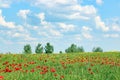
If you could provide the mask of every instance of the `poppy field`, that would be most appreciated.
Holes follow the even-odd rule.
[[[108,52],[104,53],[84,53],[58,54],[0,54],[0,80],[120,80],[120,53],[118,52]]]

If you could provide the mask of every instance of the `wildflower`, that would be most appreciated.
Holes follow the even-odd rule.
[[[90,72],[90,74],[93,74],[93,72]]]
[[[54,74],[55,78],[57,75],[58,74]]]
[[[51,68],[50,70],[51,72],[55,72],[57,71],[53,68]]]
[[[64,78],[63,74],[61,77],[60,75],[60,79],[63,79]]]
[[[3,80],[4,78],[4,76],[0,76],[0,80]]]
[[[41,72],[40,73],[40,74],[44,74],[47,73],[43,71]]]
[[[33,69],[31,69],[30,72],[35,72],[35,70]]]
[[[17,68],[16,66],[15,70],[17,71],[21,69],[22,68]]]
[[[91,71],[91,68],[88,68],[88,71]]]

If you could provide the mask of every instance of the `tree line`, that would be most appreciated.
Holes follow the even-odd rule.
[[[44,53],[49,54],[54,52],[54,48],[53,45],[49,44],[51,43],[46,43],[45,47],[42,46],[42,44],[38,43],[35,49],[35,53],[37,54]],[[71,44],[66,50],[65,48],[65,53],[74,53],[85,52],[84,48],[83,47],[83,46],[80,47],[74,44]],[[31,54],[32,53],[32,49],[30,44],[26,44],[24,47],[24,53],[27,54]],[[92,50],[92,52],[103,52],[103,49],[100,47],[94,47]],[[61,50],[59,53],[63,53]]]

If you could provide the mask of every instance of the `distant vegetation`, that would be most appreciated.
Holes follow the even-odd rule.
[[[54,48],[53,45],[49,44],[51,43],[46,43],[45,47],[42,46],[42,44],[38,43],[35,49],[35,53],[38,54],[44,53],[49,54],[53,53],[54,52]],[[84,48],[82,47],[84,46],[80,46],[80,47],[75,44],[71,44],[67,49],[66,48],[64,52],[67,53],[78,53],[85,52]],[[24,53],[27,54],[31,54],[32,53],[32,49],[30,45],[31,44],[28,44],[24,46]],[[103,52],[103,49],[100,47],[94,47],[92,50],[92,52]],[[63,51],[59,51],[59,53],[63,53]]]
[[[75,53],[80,52],[84,52],[84,50],[82,46],[80,47],[76,46],[78,45],[72,44],[71,45],[71,46],[66,49],[65,52],[68,53]]]

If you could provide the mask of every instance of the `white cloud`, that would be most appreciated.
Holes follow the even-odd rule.
[[[40,31],[42,32],[38,32],[38,35],[45,37],[49,37],[49,33],[48,35],[46,32]]]
[[[83,26],[82,29],[84,31],[92,31],[92,28],[85,26]]]
[[[109,38],[116,38],[120,37],[120,35],[118,34],[105,34],[104,37]]]
[[[40,13],[37,15],[41,20],[42,21],[46,20],[45,19],[45,13]]]
[[[15,23],[13,22],[9,22],[5,21],[4,17],[2,15],[2,10],[0,10],[0,25],[4,27],[11,28],[15,28]]]
[[[45,13],[40,13],[36,15],[40,20],[41,24],[43,25],[47,25],[50,24],[46,21],[45,20]]]
[[[30,10],[18,10],[20,11],[16,14],[19,16],[23,18],[24,19],[26,19],[28,14],[30,13]]]
[[[0,10],[0,25],[4,27],[14,29],[20,31],[25,31],[23,27],[24,26],[18,25],[16,25],[15,22],[9,22],[5,21],[5,17],[2,16],[2,10]]]
[[[96,16],[95,19],[96,26],[97,28],[102,30],[103,31],[109,31],[109,26],[108,28],[102,20],[101,20],[100,16]]]
[[[92,5],[85,5],[83,6],[78,3],[78,0],[53,0],[55,1],[49,0],[33,0],[35,1],[30,3],[33,3],[31,4],[37,6],[41,8],[47,9],[48,12],[52,15],[60,17],[62,16],[63,18],[72,19],[80,19],[87,20],[96,15],[97,11],[95,7]]]
[[[21,40],[34,41],[38,39],[36,38],[31,37],[29,33],[27,32],[20,32],[16,31],[12,30],[14,31],[9,31],[8,30],[7,35],[13,37],[11,38],[15,38]]]
[[[0,8],[9,8],[11,3],[11,1],[9,0],[0,0]]]
[[[40,29],[38,28],[37,30],[39,35],[49,37],[50,39],[51,36],[60,37],[62,36],[62,33],[58,30],[56,29],[56,25],[52,23],[45,20],[45,13],[40,13],[36,15],[40,20],[40,26],[41,24]]]
[[[33,0],[35,1],[32,0],[30,1],[34,4],[31,5],[35,5],[38,6],[42,5],[46,7],[50,7],[49,8],[61,5],[66,5],[67,4],[68,5],[77,3],[77,0],[53,0],[55,1],[51,0]]]
[[[91,30],[92,32],[92,28],[85,26],[83,26],[82,29],[82,36],[87,39],[92,39],[93,37],[90,33]]]
[[[71,20],[76,19],[84,20],[88,20],[95,16],[96,16],[97,11],[95,7],[92,5],[87,5],[83,6],[76,4],[75,5],[71,5],[64,7],[61,11],[61,12],[58,11],[57,13],[53,13],[54,15],[62,17],[61,16],[64,18],[71,19]],[[62,8],[60,7],[59,7],[58,10]]]
[[[21,25],[17,25],[13,22],[9,22],[5,21],[4,17],[2,15],[2,10],[0,10],[0,24],[1,26],[7,28],[11,28],[6,31],[7,32],[1,31],[2,33],[3,34],[7,36],[8,37],[12,37],[17,39],[18,37],[18,39],[27,40],[36,40],[36,38],[31,37],[29,31],[26,29]]]
[[[87,39],[92,39],[93,37],[91,34],[87,33],[82,33],[83,37]]]
[[[89,17],[85,16],[83,16],[78,12],[79,13],[74,13],[67,15],[68,14],[62,15],[66,18],[71,19],[73,20],[74,19],[80,19],[85,20],[89,20]]]
[[[50,29],[50,33],[54,36],[58,36],[59,37],[63,35],[60,33],[61,32],[56,30]]]
[[[97,11],[95,7],[92,5],[87,5],[83,6],[76,4],[75,5],[71,5],[64,8],[65,12],[66,12],[66,14],[62,14],[64,18],[65,17],[69,19],[77,19],[88,20],[92,17],[96,15]],[[69,13],[68,14],[68,12],[69,12]]]
[[[112,26],[112,30],[116,31],[120,31],[120,25],[114,24]]]
[[[0,8],[9,8],[9,4],[0,4]]]
[[[76,36],[75,34],[75,39],[79,41],[81,41],[82,40],[81,35],[77,34]]]
[[[74,31],[75,27],[75,25],[62,23],[57,23],[62,30],[63,32]]]
[[[102,5],[103,4],[103,0],[96,0],[96,2],[98,5]]]

